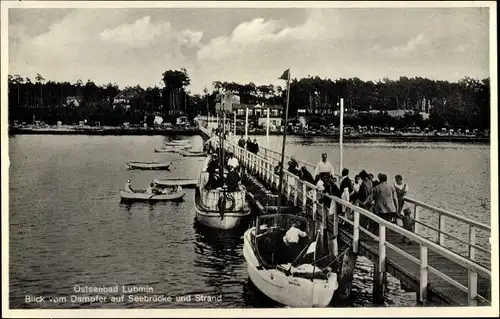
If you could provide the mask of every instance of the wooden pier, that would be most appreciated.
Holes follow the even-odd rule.
[[[485,306],[491,304],[491,251],[490,242],[491,230],[490,226],[469,219],[458,214],[446,211],[411,198],[405,198],[405,203],[413,208],[413,214],[416,221],[415,233],[406,230],[396,224],[386,221],[373,213],[336,197],[321,193],[316,186],[301,180],[284,168],[283,187],[281,196],[288,205],[301,208],[302,213],[322,222],[322,216],[328,216],[328,229],[346,245],[350,245],[353,251],[366,257],[374,263],[374,303],[383,302],[386,272],[400,280],[402,284],[416,292],[418,301],[424,304],[432,299],[453,306]],[[281,154],[261,147],[257,155],[237,146],[236,141],[225,140],[224,145],[225,149],[235,154],[246,173],[259,179],[271,190],[277,191],[279,176],[273,173],[281,159]],[[378,235],[364,227],[366,219],[377,225]],[[317,200],[322,196],[331,198],[331,207],[326,207]],[[346,208],[346,214],[340,213],[334,203]],[[409,244],[402,241],[403,235],[414,242]],[[201,128],[203,134],[209,135],[208,129]],[[311,164],[300,162],[304,165],[314,168]],[[290,158],[286,155],[285,166]]]

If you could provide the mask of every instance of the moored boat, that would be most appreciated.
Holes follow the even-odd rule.
[[[188,139],[183,139],[179,140],[170,140],[167,142],[181,144],[190,143],[190,140]]]
[[[222,188],[212,189],[206,189],[205,185],[208,178],[207,166],[212,157],[208,157],[204,165],[197,185],[195,189],[195,202],[196,218],[199,223],[205,226],[217,229],[226,230],[234,229],[240,226],[250,215],[251,210],[246,197],[246,189],[242,184],[237,191],[228,191]]]
[[[196,186],[198,180],[194,179],[187,179],[178,177],[175,177],[171,178],[154,179],[153,183],[161,187],[171,186],[175,186],[178,185],[184,187],[192,187]]]
[[[155,148],[154,151],[158,153],[178,153],[184,150],[182,149],[184,148],[172,147],[164,147],[166,148],[159,149]]]
[[[132,161],[127,163],[129,169],[138,169],[149,170],[160,169],[164,169],[168,170],[172,162],[146,162]]]
[[[184,157],[203,157],[207,156],[207,152],[198,152],[184,151],[179,153]]]
[[[144,190],[134,190],[133,192],[121,190],[120,191],[121,200],[142,201],[159,201],[176,200],[184,198],[185,193],[179,185],[176,190],[168,193],[156,193],[154,194],[148,193]]]
[[[165,145],[168,146],[178,148],[182,148],[182,149],[186,148],[190,148],[192,147],[191,143],[179,143],[165,142]]]
[[[315,226],[314,222],[303,217],[289,214],[271,214],[257,217],[255,225],[246,231],[244,235],[244,241],[243,254],[246,261],[249,278],[258,289],[270,298],[283,305],[294,307],[325,307],[329,304],[338,285],[337,278],[337,264],[336,257],[333,252],[333,241],[329,240],[326,229],[321,229],[315,234]],[[297,244],[287,245],[284,238],[291,225],[301,228],[308,236],[302,239]]]

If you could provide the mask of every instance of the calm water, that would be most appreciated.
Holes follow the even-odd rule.
[[[161,147],[166,139],[159,136],[51,136],[22,135],[9,138],[10,160],[10,308],[136,308],[207,307],[273,307],[277,306],[259,293],[248,280],[242,250],[243,241],[240,235],[220,235],[200,229],[194,224],[193,191],[188,189],[183,202],[121,204],[118,192],[128,178],[132,180],[132,187],[145,188],[154,177],[171,176],[197,178],[203,158],[181,158],[175,154],[153,152],[154,148]],[[482,145],[443,144],[429,148],[417,143],[407,144],[361,143],[345,145],[344,162],[354,170],[365,168],[374,172],[382,171],[402,173],[407,179],[415,197],[445,208],[467,212],[479,220],[489,223],[489,147]],[[71,302],[71,295],[81,297],[95,294],[74,292],[74,285],[87,286],[148,286],[154,289],[145,295],[165,295],[173,298],[172,302],[109,302],[111,294],[106,294],[108,302],[91,303],[77,300]],[[359,259],[353,289],[354,307],[371,306],[371,263],[364,259]],[[318,154],[327,149],[333,164],[338,166],[335,155],[337,146],[326,142],[301,144],[298,139],[289,138],[288,152],[314,163]],[[386,305],[409,306],[416,304],[414,294],[402,292],[397,280],[389,276]],[[126,170],[125,163],[130,160],[173,160],[171,172]],[[212,296],[222,295],[222,301],[195,302],[195,295]],[[46,297],[45,303],[25,303],[25,295],[38,295]],[[201,147],[201,136],[190,137],[195,150]],[[66,297],[68,301],[56,300],[50,302],[47,297]],[[191,295],[193,300],[175,300]],[[278,139],[272,137],[271,141],[278,147]],[[485,201],[487,208],[479,207]]]

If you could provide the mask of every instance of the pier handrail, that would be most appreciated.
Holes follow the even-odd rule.
[[[404,196],[404,203],[409,203],[413,205],[413,213],[416,224],[414,233],[421,234],[420,227],[424,227],[437,234],[436,242],[443,246],[445,245],[445,239],[450,238],[466,246],[468,258],[475,261],[476,259],[476,251],[480,251],[486,254],[489,260],[488,265],[490,267],[491,251],[491,247],[486,247],[476,243],[476,228],[488,232],[488,236],[491,237],[491,227],[483,223],[472,220],[456,213],[447,211],[443,209],[430,205],[410,197]],[[444,216],[458,222],[465,223],[468,229],[468,240],[466,241],[446,231],[446,224]],[[260,157],[266,159],[267,161],[272,160],[271,165],[278,165],[281,158],[281,154],[273,150],[263,147],[259,147],[259,151]],[[437,215],[438,219],[437,228],[432,224],[424,222],[420,217],[418,207],[426,209],[432,213]],[[298,162],[310,168],[315,169],[315,165],[297,159]],[[285,154],[285,162],[290,160],[291,156]],[[334,173],[340,182],[341,174]],[[291,174],[284,166],[284,174]],[[235,144],[233,140],[231,143]]]
[[[387,248],[391,249],[408,259],[420,265],[419,288],[419,298],[424,299],[427,293],[429,272],[446,281],[468,294],[469,305],[476,304],[478,299],[487,303],[491,302],[477,292],[479,274],[491,280],[491,271],[481,265],[421,236],[385,220],[371,212],[341,199],[327,194],[322,194],[332,200],[330,209],[336,206],[332,203],[338,203],[350,209],[354,214],[353,230],[352,243],[354,251],[358,252],[360,232],[369,233],[360,224],[360,214],[378,223],[379,229],[379,236],[370,235],[379,241],[379,263],[385,267],[386,253]],[[234,153],[240,159],[241,163],[261,174],[264,173],[266,179],[272,182],[276,175],[273,169],[273,163],[258,155],[251,153],[229,141],[225,146]],[[468,286],[466,287],[454,279],[434,268],[428,264],[428,249],[442,256],[467,269],[468,273]],[[420,259],[415,258],[385,240],[386,228],[420,244]],[[287,196],[290,196],[290,187],[289,178],[295,179],[295,186],[301,185],[306,193],[301,195],[307,200],[312,198],[307,193],[307,189],[314,190],[312,196],[313,218],[319,220],[320,214],[315,214],[317,207],[317,186],[302,180],[297,176],[284,169],[287,178],[285,183]],[[334,225],[337,218],[350,222],[347,218],[338,215],[334,208]],[[298,187],[294,195],[294,201],[297,202]],[[330,226],[332,221],[327,221]],[[303,206],[308,204],[303,202]]]

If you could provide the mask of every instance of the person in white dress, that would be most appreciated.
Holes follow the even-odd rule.
[[[403,175],[396,175],[395,178],[395,184],[393,185],[396,191],[398,202],[398,213],[400,214],[403,209],[404,202],[404,198],[407,194],[409,189],[407,184],[404,180],[402,176]]]

